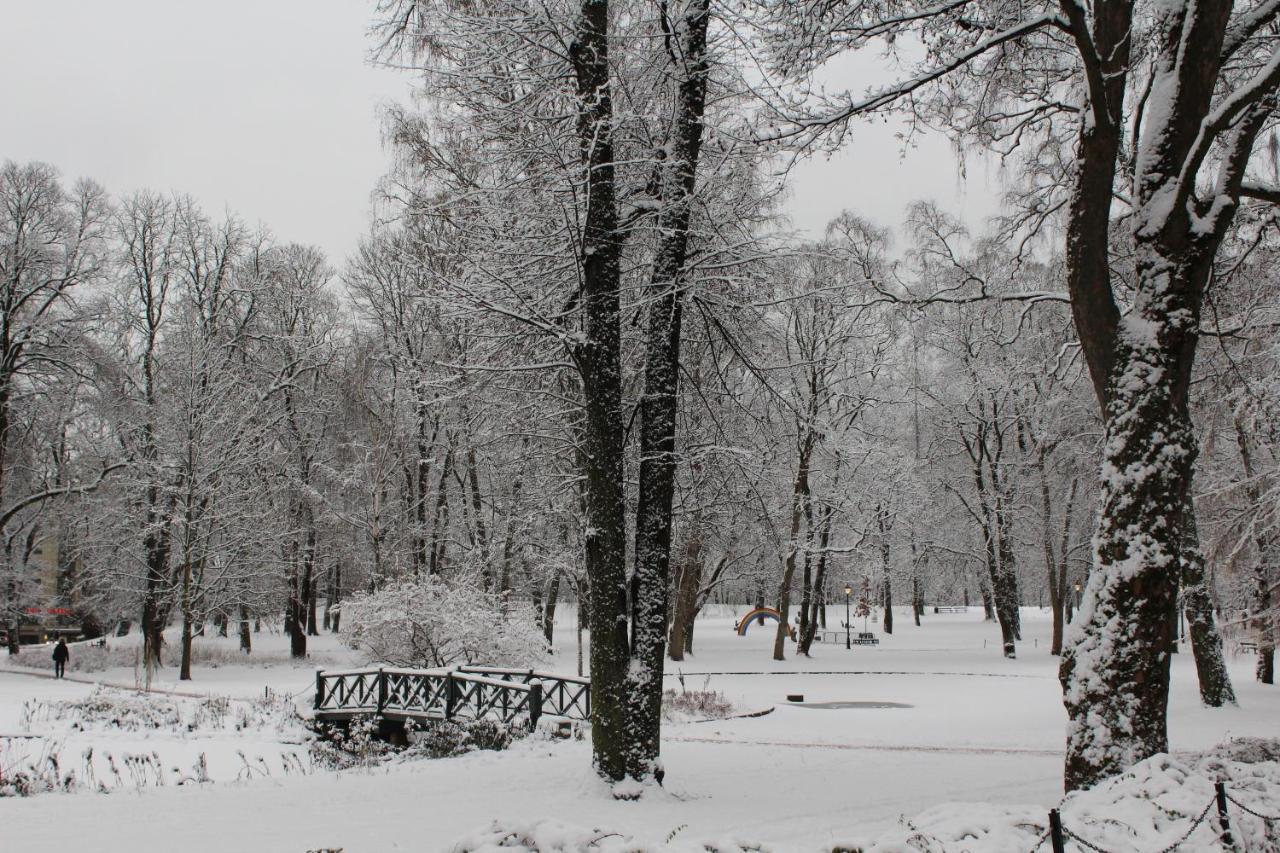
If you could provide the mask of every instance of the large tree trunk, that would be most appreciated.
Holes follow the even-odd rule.
[[[1230,123],[1210,119],[1231,4],[1166,4],[1154,7],[1151,69],[1154,109],[1147,109],[1133,162],[1134,307],[1120,322],[1109,282],[1107,227],[1112,198],[1129,57],[1132,3],[1105,3],[1095,18],[1093,40],[1101,64],[1089,77],[1091,100],[1083,124],[1067,242],[1068,280],[1077,330],[1104,414],[1105,438],[1094,568],[1060,669],[1069,721],[1064,779],[1068,790],[1089,786],[1167,748],[1168,622],[1184,560],[1187,495],[1197,449],[1187,400],[1198,335],[1202,300],[1217,248],[1235,213],[1250,152],[1273,107],[1242,97]],[[1223,143],[1217,183],[1202,202],[1197,181],[1207,144],[1216,138]],[[1253,96],[1274,93],[1276,83],[1268,78]],[[1070,11],[1078,28],[1082,13]]]
[[[549,645],[553,644],[554,628],[561,578],[560,572],[556,571],[549,583],[545,602],[543,606],[540,619],[545,639]]]
[[[1037,465],[1040,476],[1042,519],[1042,538],[1052,619],[1050,654],[1056,656],[1061,654],[1065,623],[1064,614],[1071,593],[1066,587],[1066,566],[1074,502],[1079,480],[1072,478],[1063,510],[1062,529],[1059,555],[1055,556],[1051,535],[1052,527],[1051,501],[1046,461],[1046,452],[1042,449],[1037,458]]]
[[[998,456],[988,456],[988,464],[994,499],[994,511],[992,519],[997,547],[998,582],[994,586],[996,603],[1002,626],[1002,632],[1012,636],[1015,641],[1021,641],[1021,629],[1020,610],[1021,600],[1016,569],[1016,558],[1012,543],[1012,526],[1009,519],[1008,508],[1012,500],[1002,474]],[[1004,651],[1007,657],[1014,657],[1014,651],[1006,635]]]
[[[314,575],[314,559],[308,572],[307,595],[307,635],[312,636],[319,636],[318,609],[319,579]]]
[[[246,654],[250,654],[252,650],[252,644],[248,608],[242,603],[239,609],[240,618],[239,621],[239,647],[240,651]]]
[[[430,407],[427,400],[427,390],[424,382],[419,382],[415,384],[416,434],[416,461],[407,477],[407,490],[413,501],[413,514],[414,522],[411,539],[412,543],[413,571],[415,577],[428,568],[427,501],[430,480],[431,454],[439,431],[440,419],[437,409],[428,432],[428,414]]]
[[[633,743],[628,760],[628,774],[639,780],[653,775],[660,749],[662,678],[668,607],[671,527],[676,455],[676,420],[678,404],[683,275],[687,257],[692,204],[703,133],[703,118],[709,69],[706,58],[709,0],[694,0],[686,11],[681,53],[685,64],[679,86],[675,131],[661,186],[662,207],[658,219],[658,233],[662,235],[653,264],[646,347],[644,396],[640,404],[639,488],[636,513],[631,636],[632,663],[629,669],[628,696]]]
[[[1016,657],[1016,590],[1010,583],[1011,573],[1006,571],[1002,564],[1000,539],[1001,535],[997,527],[998,522],[988,507],[984,477],[980,466],[975,466],[975,475],[980,505],[984,511],[981,522],[988,579],[982,587],[984,605],[988,619],[995,618],[1001,631],[1003,654],[1010,659]]]
[[[785,643],[788,636],[790,595],[796,568],[796,557],[801,546],[800,531],[806,505],[810,499],[809,476],[809,466],[815,439],[811,423],[805,427],[800,444],[796,475],[793,491],[791,520],[788,541],[788,550],[784,560],[783,571],[778,590],[778,602],[779,620],[776,630],[773,651],[773,659],[779,661],[785,660]]]
[[[482,570],[483,585],[486,590],[491,589],[493,580],[489,549],[489,539],[483,513],[483,502],[480,490],[477,456],[473,444],[468,440],[465,462],[475,531],[475,544],[479,551]]]
[[[1256,678],[1261,684],[1274,685],[1275,671],[1276,624],[1277,620],[1275,612],[1276,607],[1271,595],[1275,584],[1269,563],[1260,556],[1258,566],[1255,572],[1255,597],[1254,608],[1257,620],[1257,653]]]
[[[331,619],[331,632],[340,633],[342,591],[342,583],[341,560],[335,563],[332,594],[329,605],[332,610]]]
[[[181,658],[179,680],[191,680],[192,649],[193,637],[192,590],[192,568],[188,550],[188,559],[184,561],[182,573],[181,604],[182,625],[181,642]]]
[[[822,605],[827,581],[826,574],[828,563],[828,549],[834,509],[828,505],[824,511],[819,538],[819,553],[813,587],[815,592],[811,605],[811,611],[799,638],[798,653],[808,657],[819,623],[825,628],[825,619],[822,615],[826,608]]]
[[[1205,705],[1215,707],[1235,703],[1235,696],[1223,656],[1222,641],[1214,620],[1213,604],[1206,576],[1204,556],[1200,549],[1193,505],[1188,496],[1184,522],[1184,537],[1181,549],[1181,575],[1182,599],[1187,618],[1202,700]]]
[[[580,458],[584,474],[586,522],[585,555],[591,625],[590,674],[592,681],[591,730],[594,766],[599,774],[609,780],[621,780],[626,775],[629,741],[626,701],[626,676],[629,660],[626,614],[625,538],[622,391],[620,340],[620,252],[614,159],[608,34],[609,0],[583,0],[570,50],[576,81],[578,109],[577,133],[585,173],[586,197],[581,243],[583,333],[574,351],[581,378],[584,415]]]
[[[921,577],[921,568],[927,557],[927,552],[923,555],[919,553],[915,535],[913,530],[910,540],[910,546],[912,557],[912,608],[913,620],[916,627],[921,627],[921,620],[925,610],[923,595],[923,587]]]
[[[158,490],[151,486],[148,491],[147,533],[144,539],[144,549],[146,560],[146,577],[141,622],[141,630],[143,638],[143,665],[149,674],[162,665],[163,633],[166,613],[161,598],[168,583],[168,567],[170,544],[170,513],[156,505]]]
[[[668,657],[673,661],[682,661],[691,644],[690,636],[703,572],[702,541],[699,518],[695,517],[690,523],[688,536],[681,564],[667,645]]]
[[[315,539],[314,520],[310,508],[305,505],[299,508],[298,517],[303,525],[305,541],[300,545],[294,541],[287,550],[289,576],[287,580],[288,596],[286,607],[285,630],[289,637],[291,657],[295,659],[305,658],[307,651],[307,605],[310,595],[311,573],[313,568]]]
[[[882,603],[884,608],[883,621],[883,629],[886,634],[893,634],[892,568],[889,537],[891,526],[888,519],[888,512],[882,507],[878,507],[877,522],[879,533],[879,548],[883,572]]]
[[[1271,594],[1275,585],[1274,569],[1280,562],[1280,544],[1272,531],[1261,527],[1255,532],[1254,541],[1257,553],[1254,571],[1254,598],[1252,608],[1257,649],[1256,679],[1262,684],[1274,684],[1274,663],[1276,640],[1275,630],[1276,626],[1275,606]],[[1241,416],[1235,418],[1236,439],[1246,483],[1245,492],[1252,506],[1260,508],[1262,504],[1262,494],[1254,468],[1247,429]]]
[[[1063,655],[1062,678],[1069,723],[1065,780],[1068,790],[1086,787],[1168,747],[1166,723],[1169,678],[1168,613],[1174,608],[1184,505],[1196,444],[1184,405],[1173,397],[1187,392],[1177,384],[1177,341],[1170,341],[1172,320],[1164,316],[1156,321],[1167,328],[1159,337],[1148,335],[1142,325],[1122,330],[1110,390],[1104,457],[1099,524],[1095,539],[1095,564],[1078,618],[1078,629]]]
[[[454,448],[454,440],[450,438],[438,481],[437,496],[433,517],[432,528],[428,552],[428,574],[438,575],[444,569],[447,540],[449,513],[448,490],[448,476],[453,468]]]
[[[813,522],[812,501],[806,503],[805,522],[805,542],[801,588],[801,597],[797,619],[797,654],[808,654],[804,643],[804,637],[810,633],[809,615],[813,594],[813,550],[817,533]]]

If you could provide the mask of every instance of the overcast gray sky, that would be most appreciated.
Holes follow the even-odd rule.
[[[143,188],[190,193],[213,215],[230,209],[252,223],[267,224],[281,239],[321,245],[337,267],[367,228],[370,192],[388,160],[380,140],[379,104],[405,97],[409,80],[404,74],[370,66],[366,59],[371,0],[65,0],[0,0],[0,79],[5,81],[0,118],[0,159],[48,161],[69,177],[91,176],[116,195]],[[798,229],[815,232],[846,206],[887,225],[896,225],[907,202],[930,197],[976,225],[994,210],[992,185],[979,164],[962,184],[948,143],[930,138],[901,159],[896,125],[877,123],[858,127],[840,155],[803,162],[793,173],[788,209]]]

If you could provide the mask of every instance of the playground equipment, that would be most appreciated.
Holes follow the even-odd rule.
[[[740,636],[744,636],[754,620],[767,618],[782,622],[781,614],[776,609],[767,607],[759,607],[751,610],[735,625],[735,631]],[[787,633],[790,639],[795,640],[795,631],[791,625],[786,625]]]

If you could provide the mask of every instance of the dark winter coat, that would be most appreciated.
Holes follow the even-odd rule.
[[[61,642],[55,646],[52,657],[55,662],[60,663],[64,663],[68,661],[69,657],[69,649],[65,643]]]

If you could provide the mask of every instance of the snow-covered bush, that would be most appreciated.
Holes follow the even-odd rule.
[[[371,716],[355,717],[344,727],[323,725],[315,730],[315,736],[308,746],[312,761],[316,766],[328,769],[347,769],[355,767],[368,767],[381,763],[393,750],[392,745],[378,738],[378,722]]]
[[[525,735],[525,731],[494,720],[458,720],[431,723],[410,735],[409,746],[397,756],[401,760],[412,760],[418,758],[444,758],[479,750],[500,751],[509,747],[516,738]]]
[[[663,718],[672,722],[696,720],[722,719],[731,716],[734,710],[733,706],[723,694],[717,691],[705,690],[680,690],[669,689],[663,692],[662,707]]]
[[[406,667],[432,667],[474,663],[514,666],[534,666],[544,661],[551,652],[530,608],[517,606],[503,607],[499,597],[464,581],[450,581],[431,576],[392,583],[375,592],[354,597],[343,604],[343,625],[350,645],[365,650],[373,661]]]
[[[399,747],[379,739],[377,721],[371,717],[354,718],[345,728],[324,724],[316,725],[310,747],[312,761],[317,766],[329,769],[345,769],[424,759],[446,758],[480,750],[500,751],[509,747],[514,740],[526,733],[506,724],[490,720],[464,720],[427,722],[417,729],[410,720],[405,726],[409,745]]]

